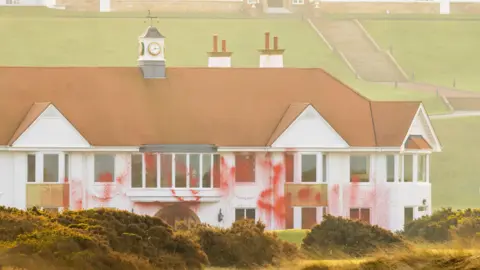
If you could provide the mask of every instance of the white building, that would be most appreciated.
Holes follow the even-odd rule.
[[[217,36],[206,68],[165,67],[165,38],[152,26],[140,38],[138,67],[0,67],[0,204],[23,209],[34,206],[52,210],[109,207],[162,217],[172,224],[179,219],[227,227],[238,218],[250,217],[264,221],[270,229],[307,228],[320,221],[325,213],[364,220],[392,230],[402,229],[405,219],[416,218],[431,212],[431,186],[429,176],[429,159],[432,152],[440,151],[441,147],[422,104],[418,102],[379,102],[366,99],[321,69],[313,68],[283,68],[283,50],[279,48],[276,36],[270,49],[270,36],[266,34],[266,48],[260,51],[260,68],[230,68],[230,54],[222,41],[222,50],[217,50]]]

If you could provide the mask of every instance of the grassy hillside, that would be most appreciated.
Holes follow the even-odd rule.
[[[480,158],[480,153],[479,149],[480,143],[480,117],[469,117],[467,118],[445,119],[438,119],[432,120],[435,130],[443,147],[443,152],[434,154],[431,161],[431,175],[433,204],[435,208],[446,207],[460,208],[477,207],[480,203],[480,166],[477,165]]]
[[[480,77],[477,72],[480,68],[480,55],[478,51],[480,44],[480,20],[365,20],[361,20],[365,27],[382,48],[387,49],[391,47],[395,58],[408,74],[415,73],[415,80],[448,86],[452,86],[455,79],[456,87],[462,89],[480,91]]]
[[[212,49],[212,34],[219,34],[220,39],[226,39],[228,49],[233,52],[232,63],[233,67],[257,67],[259,62],[259,50],[264,46],[264,32],[268,31],[279,37],[280,46],[286,49],[284,59],[286,67],[321,67],[327,70],[358,91],[370,98],[380,100],[420,100],[424,101],[430,113],[442,112],[446,109],[441,100],[431,94],[410,92],[403,89],[396,89],[391,85],[378,85],[357,80],[347,67],[337,55],[329,50],[323,42],[305,21],[293,18],[279,19],[202,19],[164,18],[154,22],[166,39],[167,66],[207,66],[207,57],[206,52]],[[64,11],[33,8],[0,8],[0,33],[4,38],[0,44],[0,65],[27,66],[136,66],[138,37],[148,25],[142,14],[136,13],[110,13],[106,15],[102,13],[75,13]],[[24,10],[26,15],[20,15],[20,10]]]

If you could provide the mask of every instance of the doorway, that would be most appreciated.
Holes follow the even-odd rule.
[[[404,226],[408,223],[412,221],[413,221],[414,217],[414,211],[413,207],[405,207],[404,210]]]
[[[155,216],[160,218],[164,220],[164,221],[175,229],[179,221],[183,221],[186,226],[190,227],[201,222],[198,217],[189,207],[180,203],[174,203],[174,204],[163,207]]]

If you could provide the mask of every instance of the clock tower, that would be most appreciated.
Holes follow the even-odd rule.
[[[138,64],[143,74],[144,78],[148,79],[161,78],[166,78],[165,65],[165,55],[164,57],[165,50],[165,37],[159,32],[157,28],[153,26],[149,26],[143,35],[139,36],[139,53]]]

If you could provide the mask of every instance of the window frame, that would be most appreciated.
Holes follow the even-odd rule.
[[[371,171],[372,161],[371,163],[372,155],[370,154],[350,154],[349,157],[349,164],[350,170],[349,168],[350,179],[350,183],[371,183],[371,177],[372,179]],[[354,175],[360,175],[358,174],[352,174],[352,158],[356,158],[354,157],[364,157],[366,162],[366,173],[361,175],[367,175],[366,181],[365,182],[365,178],[360,178],[359,181],[352,181]]]
[[[315,153],[300,153],[300,183],[307,183],[305,184],[312,183],[317,183],[318,181],[318,155]],[[315,163],[314,161],[315,166],[314,171],[315,169],[315,177],[314,181],[303,181],[304,179],[304,175],[303,166],[304,156],[313,156],[315,159]]]
[[[238,207],[234,208],[235,212],[235,214],[234,221],[243,220],[241,219],[237,219],[236,216],[236,211],[238,210],[242,210],[243,212],[243,219],[247,219],[247,210],[253,210],[255,215],[254,219],[256,222],[257,218],[257,209],[254,207]]]
[[[417,177],[416,181],[422,183],[426,183],[428,182],[427,175],[427,165],[428,159],[426,154],[418,154],[417,157],[417,165],[416,167],[417,171],[416,173]],[[423,168],[420,168],[420,165],[422,159],[423,161]]]
[[[386,154],[385,157],[385,173],[386,171],[385,177],[385,181],[388,183],[392,183],[397,182],[398,177],[397,174],[397,166],[398,168],[397,159],[397,155],[393,154]],[[389,166],[388,161],[389,163],[389,157],[393,158],[393,172],[392,170],[393,175],[393,179],[390,179],[393,181],[389,181]]]
[[[305,4],[305,0],[292,0],[292,4],[295,5],[304,5]]]
[[[363,220],[362,219],[362,210],[368,210],[369,216],[368,224],[372,224],[372,213],[371,208],[367,207],[352,207],[350,208],[349,209],[349,219],[354,220],[365,221]],[[359,219],[353,219],[351,216],[351,211],[353,210],[358,210],[359,217],[357,218]]]
[[[412,183],[414,182],[415,174],[416,173],[415,170],[415,155],[410,153],[406,153],[401,155],[401,182],[406,183]],[[411,173],[409,181],[405,181],[406,178],[404,177],[406,176],[405,169],[405,156],[407,156],[411,157]]]
[[[152,153],[143,153],[138,152],[130,154],[131,158],[135,155],[142,155],[142,185],[138,187],[132,187],[133,180],[130,185],[130,188],[135,189],[184,189],[208,189],[219,188],[214,186],[215,175],[214,175],[216,156],[220,155],[217,153],[162,153],[158,152]],[[157,187],[147,187],[146,182],[146,167],[145,156],[150,154],[155,155],[156,157],[156,179]],[[186,187],[177,187],[175,179],[177,174],[176,170],[177,168],[176,159],[177,155],[185,155],[186,160],[185,165],[188,171],[186,173]],[[199,179],[198,187],[190,187],[191,182],[190,161],[190,155],[199,155],[199,169],[198,173]],[[167,155],[169,155],[171,159],[171,174],[170,176],[172,181],[169,186],[162,186],[162,177],[164,176],[162,173],[162,159]],[[205,187],[203,179],[205,173],[203,164],[205,156],[210,156],[209,163],[210,161],[210,168],[209,173],[210,183],[209,187]],[[132,180],[133,172],[130,168],[130,176]]]
[[[115,165],[116,157],[117,155],[114,153],[110,153],[98,152],[93,154],[93,180],[94,184],[98,185],[99,184],[110,184],[115,183],[116,177],[116,163]],[[113,181],[105,182],[101,181],[97,181],[96,168],[96,164],[97,156],[108,156],[113,158],[112,180]]]
[[[69,152],[49,151],[43,152],[27,152],[26,155],[27,159],[26,164],[26,183],[29,184],[41,183],[44,184],[63,184],[68,182],[70,171],[70,162],[71,158]],[[45,168],[45,155],[56,155],[58,159],[57,162],[57,181],[53,182],[45,182],[44,172]],[[29,156],[33,156],[34,164],[33,172],[30,171],[28,162]],[[32,182],[28,181],[30,176],[32,176],[34,181]],[[33,175],[29,174],[33,173]]]

